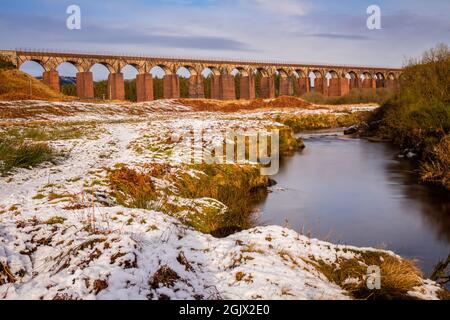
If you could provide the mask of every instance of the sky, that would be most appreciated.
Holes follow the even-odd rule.
[[[141,54],[153,56],[173,56],[207,58],[249,59],[308,63],[369,65],[392,67],[400,67],[407,57],[416,56],[439,43],[450,43],[450,0],[338,0],[170,0],[127,0],[90,1],[84,0],[30,0],[26,1],[0,0],[0,49],[24,48],[70,50],[79,52]],[[68,5],[78,5],[81,10],[81,30],[69,30],[66,26],[66,21],[69,16],[66,12]],[[366,23],[369,16],[366,11],[369,5],[378,5],[381,10],[381,30],[368,30]],[[75,75],[73,66],[63,65],[58,69],[62,75]],[[30,63],[23,67],[30,73],[41,73],[40,67]],[[94,67],[94,78],[103,77],[108,73],[100,67]],[[124,70],[126,77],[133,76],[133,70]]]

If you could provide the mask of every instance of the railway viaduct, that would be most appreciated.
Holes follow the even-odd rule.
[[[39,63],[44,70],[42,78],[43,82],[55,90],[60,92],[60,81],[57,69],[59,65],[66,62],[72,64],[77,70],[76,78],[77,96],[81,99],[94,99],[94,84],[91,69],[94,64],[104,65],[109,70],[108,83],[108,98],[112,100],[125,100],[123,68],[129,64],[137,70],[136,83],[137,102],[153,100],[153,78],[150,71],[153,67],[158,66],[163,69],[165,74],[163,80],[164,98],[171,99],[180,97],[179,77],[176,72],[182,67],[186,68],[189,72],[189,98],[204,98],[203,71],[208,68],[212,74],[211,91],[211,98],[227,100],[236,99],[235,84],[233,74],[240,73],[240,99],[254,99],[256,95],[255,85],[256,73],[260,74],[259,97],[264,98],[274,98],[276,90],[280,95],[299,95],[313,90],[328,96],[339,96],[347,94],[352,88],[364,88],[368,89],[385,88],[394,89],[396,85],[402,69],[356,66],[277,63],[268,62],[173,58],[115,55],[50,52],[34,50],[0,50],[0,55],[9,60],[18,68],[27,61],[33,61]],[[280,74],[279,88],[275,88],[275,74]],[[313,73],[313,82],[309,79]]]

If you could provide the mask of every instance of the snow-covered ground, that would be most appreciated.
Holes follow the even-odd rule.
[[[44,164],[32,169],[17,169],[10,175],[0,178],[0,299],[278,299],[350,299],[349,294],[322,274],[312,262],[321,261],[331,264],[342,258],[358,258],[359,252],[376,250],[371,248],[358,248],[333,244],[305,237],[292,230],[277,226],[255,227],[221,239],[188,228],[175,217],[154,210],[132,209],[118,205],[110,195],[106,171],[121,163],[138,169],[151,162],[169,163],[177,167],[183,159],[171,151],[174,143],[170,137],[183,134],[199,127],[215,132],[229,128],[256,129],[275,124],[270,116],[281,111],[258,111],[235,114],[190,112],[188,107],[168,101],[141,104],[137,113],[133,111],[133,106],[77,103],[54,103],[35,101],[20,104],[24,108],[33,108],[32,117],[6,117],[8,122],[17,124],[40,120],[50,121],[54,124],[70,121],[75,126],[87,122],[94,122],[98,133],[95,137],[86,136],[76,139],[50,141],[51,146],[65,154],[56,164]],[[409,294],[424,299],[435,299],[438,286],[425,279],[423,283]],[[1,102],[2,110],[18,107],[16,102]],[[331,112],[328,110],[296,110],[290,112]],[[213,143],[214,134],[206,134],[206,143]],[[46,112],[49,105],[58,108],[58,112]]]

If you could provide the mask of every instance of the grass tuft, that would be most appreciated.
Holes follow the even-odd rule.
[[[54,150],[46,143],[35,143],[23,142],[18,145],[14,144],[12,141],[0,140],[0,171],[4,174],[15,168],[27,168],[34,167],[44,162],[54,160],[56,155]]]
[[[110,172],[109,179],[109,183],[112,189],[112,193],[118,203],[125,206],[135,208],[142,208],[147,209],[150,201],[155,199],[155,190],[150,175],[144,173],[140,173],[127,167],[122,167],[118,169]]]
[[[399,258],[386,253],[372,252],[355,252],[355,258],[349,259],[339,258],[336,263],[330,264],[323,261],[317,261],[313,263],[329,280],[335,283],[348,292],[356,299],[386,300],[399,299],[415,299],[406,293],[422,283],[422,274],[412,261]],[[379,266],[381,273],[381,288],[372,290],[367,289],[367,270],[368,266]]]

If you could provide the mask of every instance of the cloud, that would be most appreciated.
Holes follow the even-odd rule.
[[[332,39],[351,40],[372,40],[372,38],[367,36],[354,34],[347,34],[327,33],[316,33],[314,34],[308,34],[304,36],[309,37],[323,38]]]
[[[5,30],[15,30],[14,34],[6,34],[2,36],[2,43],[16,42],[19,37],[21,42],[26,42],[28,46],[40,47],[63,43],[72,44],[86,44],[82,47],[89,47],[89,44],[97,44],[102,45],[106,48],[118,44],[127,46],[142,47],[158,47],[188,49],[219,50],[252,51],[244,42],[223,36],[203,35],[184,33],[175,34],[172,29],[165,30],[163,27],[153,30],[150,28],[143,30],[132,25],[117,27],[108,27],[107,24],[92,24],[84,23],[81,30],[67,30],[65,27],[65,21],[44,16],[36,16],[17,14],[13,15],[9,14],[0,14],[0,26]]]
[[[302,16],[308,13],[310,8],[310,5],[304,1],[300,0],[240,0],[248,5],[255,6],[272,12],[277,13],[288,15],[293,15]]]

